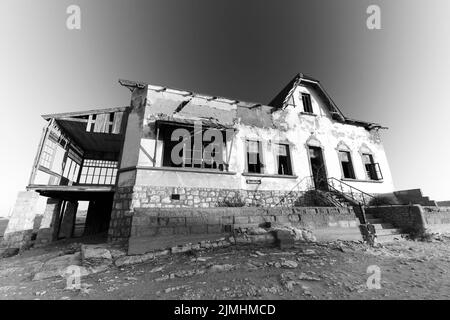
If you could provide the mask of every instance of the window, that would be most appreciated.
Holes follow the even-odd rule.
[[[374,163],[374,160],[372,154],[362,154],[363,162],[366,171],[366,175],[369,180],[381,180],[382,176],[380,168],[378,163]]]
[[[262,173],[263,166],[262,163],[262,143],[259,141],[246,140],[246,150],[247,172],[250,173]]]
[[[277,154],[278,170],[278,174],[281,175],[292,175],[291,160],[290,158],[289,145],[285,144],[279,144],[277,145],[278,149]]]
[[[40,164],[44,167],[48,169],[50,169],[53,161],[54,156],[56,151],[57,145],[56,143],[49,139],[47,139],[43,148],[42,151]]]
[[[82,160],[82,158],[71,149],[69,149],[68,154],[65,165],[63,175],[63,177],[67,178],[70,181],[76,182],[78,177],[79,170],[81,166]]]
[[[303,104],[304,112],[309,113],[313,113],[312,105],[311,101],[311,97],[310,94],[306,93],[301,93],[302,100]]]
[[[179,140],[172,141],[172,133],[178,128],[174,126],[167,126],[162,128],[164,140],[163,157],[163,166],[172,167],[215,169],[215,170],[224,171],[223,153],[226,147],[226,143],[222,140],[224,136],[223,132],[215,129],[210,131],[204,130],[198,134],[202,135],[200,136],[201,143],[195,144],[194,129],[193,127],[182,128],[186,130],[186,136],[176,136]],[[180,157],[179,159],[172,159],[172,151],[176,146]],[[184,142],[184,146],[178,146]],[[213,134],[210,133],[214,130]]]
[[[84,160],[79,183],[84,184],[92,184],[109,185],[114,184],[117,172],[117,161],[95,160],[86,159]]]
[[[355,179],[355,175],[352,164],[350,152],[348,151],[338,151],[339,155],[339,159],[341,163],[342,171],[344,178],[353,179]]]

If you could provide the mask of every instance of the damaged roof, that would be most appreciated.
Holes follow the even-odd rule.
[[[297,87],[303,82],[314,88],[320,97],[325,103],[333,119],[340,122],[353,125],[362,126],[369,130],[376,128],[384,128],[379,124],[351,119],[345,116],[337,106],[325,90],[319,81],[302,73],[298,73],[268,104],[264,104],[252,102],[247,102],[216,96],[201,94],[190,91],[160,86],[151,85],[144,82],[125,80],[120,79],[118,83],[132,90],[135,88],[143,88],[147,86],[149,90],[157,92],[164,92],[171,93],[183,96],[184,100],[171,102],[161,102],[165,99],[156,100],[157,103],[152,104],[154,113],[165,113],[170,110],[169,115],[172,111],[182,116],[191,117],[191,116],[211,119],[227,125],[231,124],[236,116],[241,118],[242,123],[250,125],[265,127],[269,127],[273,126],[271,114],[275,111],[284,108]],[[235,109],[222,110],[211,106],[211,102],[216,102],[223,103],[235,106]],[[206,103],[193,103],[192,100],[202,99]]]

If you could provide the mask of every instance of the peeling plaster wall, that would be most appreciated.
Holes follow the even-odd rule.
[[[283,110],[278,110],[271,114],[268,106],[256,107],[250,110],[233,103],[188,96],[166,91],[159,92],[149,89],[144,113],[135,112],[130,115],[127,129],[133,136],[131,140],[135,141],[142,129],[140,144],[132,147],[126,146],[128,154],[139,148],[139,156],[135,160],[132,154],[123,157],[128,165],[135,163],[138,167],[135,185],[150,186],[194,187],[255,190],[280,190],[289,191],[300,181],[311,174],[306,143],[311,139],[316,140],[323,149],[328,177],[343,178],[337,151],[338,143],[345,143],[350,149],[356,180],[345,182],[368,193],[388,193],[394,190],[393,184],[385,152],[377,133],[367,131],[364,127],[340,123],[333,120],[325,104],[310,86],[300,86],[292,93],[296,107],[290,105]],[[163,141],[161,137],[156,141],[154,116],[158,114],[173,115],[177,106],[186,100],[191,100],[177,116],[193,119],[201,117],[213,117],[224,123],[235,122],[236,134],[232,142],[228,141],[227,147],[232,149],[229,164],[229,171],[234,174],[220,174],[157,170],[162,164]],[[264,175],[277,175],[276,161],[273,142],[289,143],[294,177],[293,178],[245,176],[245,139],[254,139],[263,140]],[[370,149],[374,157],[374,161],[379,163],[384,178],[382,182],[366,181],[366,175],[360,152],[362,147]],[[304,114],[300,92],[310,92],[314,115]],[[247,184],[246,179],[260,179],[262,184]],[[156,145],[156,158],[154,158]]]

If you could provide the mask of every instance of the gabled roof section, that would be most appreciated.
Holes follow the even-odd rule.
[[[271,106],[278,109],[285,107],[298,85],[302,82],[306,82],[318,89],[317,92],[321,97],[327,104],[328,109],[334,119],[337,120],[344,121],[345,117],[328,94],[326,92],[321,85],[319,81],[302,73],[298,73],[277,95],[269,104]]]

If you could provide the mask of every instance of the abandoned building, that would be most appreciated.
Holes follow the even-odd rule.
[[[3,241],[10,246],[20,247],[30,243],[37,245],[73,236],[78,201],[89,201],[83,235],[106,234],[108,241],[126,241],[134,237],[142,237],[221,233],[230,225],[264,220],[239,217],[252,208],[259,210],[319,206],[305,197],[311,190],[331,207],[344,208],[336,194],[343,196],[342,200],[366,205],[375,194],[393,194],[394,188],[390,170],[379,132],[383,127],[379,124],[350,119],[342,113],[317,80],[299,73],[269,104],[251,103],[137,82],[120,80],[120,84],[131,91],[131,102],[129,106],[97,110],[44,115],[47,125],[44,129],[33,166],[27,190],[19,195]],[[38,197],[47,197],[46,209],[38,220],[35,208]],[[351,226],[357,229],[358,219],[353,211],[348,211]],[[178,153],[181,161],[174,161],[173,151],[181,141],[183,146]],[[235,207],[231,218],[220,208]],[[211,143],[214,147],[209,155],[206,151]]]

